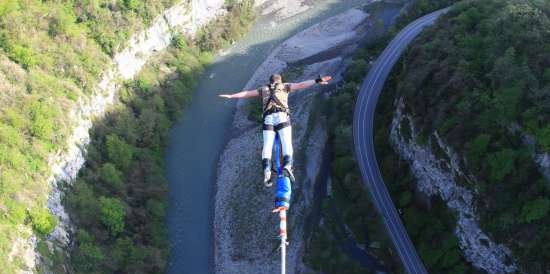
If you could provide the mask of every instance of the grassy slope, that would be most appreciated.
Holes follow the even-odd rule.
[[[15,238],[27,233],[23,226],[29,222],[38,234],[43,235],[52,230],[55,221],[44,207],[48,191],[46,180],[50,172],[46,156],[60,149],[69,133],[70,123],[64,116],[64,111],[74,106],[76,98],[90,94],[114,49],[119,48],[134,31],[143,27],[162,10],[171,5],[173,1],[146,1],[142,3],[134,1],[82,1],[78,3],[55,1],[6,0],[0,3],[0,198],[2,202],[0,208],[0,264],[7,273],[13,273],[16,263],[8,263],[7,258]],[[108,51],[104,44],[104,37],[108,37],[112,46]]]
[[[459,177],[460,183],[477,192],[477,210],[480,215],[482,228],[491,234],[495,240],[511,248],[521,267],[526,273],[542,273],[549,270],[547,259],[550,220],[549,191],[548,183],[538,171],[530,152],[522,142],[521,136],[511,130],[513,125],[519,125],[525,133],[535,136],[538,150],[548,151],[548,128],[550,104],[548,69],[550,62],[550,21],[548,15],[548,1],[464,1],[433,28],[422,35],[405,55],[385,93],[386,101],[379,106],[381,115],[377,140],[380,140],[377,155],[389,155],[381,160],[386,177],[398,183],[394,185],[394,196],[405,208],[405,222],[408,223],[408,211],[414,209],[408,196],[413,196],[413,179],[395,173],[395,166],[402,165],[386,144],[393,99],[404,95],[407,111],[414,114],[415,122],[422,132],[422,142],[429,143],[436,130],[451,147],[464,157],[461,166],[476,176],[474,182]],[[429,212],[425,222],[433,222],[437,219]],[[406,225],[413,236],[419,227]],[[420,245],[426,244],[426,240],[419,240]],[[406,167],[403,174],[408,174]]]
[[[75,105],[76,99],[90,94],[112,55],[123,47],[125,42],[135,32],[143,29],[162,11],[174,4],[176,0],[150,0],[146,1],[128,0],[46,1],[8,0],[0,2],[0,202],[0,265],[3,273],[13,273],[21,264],[20,257],[8,262],[8,255],[16,238],[27,238],[31,227],[40,237],[48,234],[57,222],[44,207],[49,189],[46,181],[50,171],[47,160],[48,155],[60,150],[65,142],[72,124],[63,113]],[[185,73],[192,74],[205,63],[201,51],[213,50],[217,47],[225,45],[235,32],[242,32],[249,18],[238,15],[234,24],[229,24],[230,29],[206,37],[207,29],[199,37],[196,47],[202,48],[190,50],[182,39],[176,42],[183,48],[179,53],[173,53],[180,64],[171,64],[179,68],[185,67]],[[183,78],[185,89],[171,94],[176,97],[165,105],[176,108],[190,99],[182,95],[192,84],[192,78]],[[224,20],[219,20],[209,26],[217,29],[226,24]],[[148,79],[132,86],[154,81],[157,75],[150,75]],[[113,168],[105,168],[105,173],[117,177]],[[202,59],[198,64],[185,65],[194,58]],[[113,209],[118,209],[115,203],[103,202]],[[46,252],[44,244],[39,244],[39,250]],[[151,138],[161,138],[155,133]]]

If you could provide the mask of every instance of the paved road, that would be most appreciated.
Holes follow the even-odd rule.
[[[438,17],[449,9],[444,9],[432,13],[420,18],[406,26],[390,43],[370,70],[360,89],[354,113],[353,130],[353,137],[356,157],[364,183],[370,192],[378,210],[382,215],[385,228],[391,239],[407,273],[412,274],[425,274],[427,271],[416,251],[403,225],[386,187],[377,163],[373,139],[374,117],[377,102],[385,81],[394,65],[404,50],[421,31],[426,26],[433,24]]]

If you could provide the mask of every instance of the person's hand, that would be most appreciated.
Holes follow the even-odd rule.
[[[229,94],[220,94],[219,97],[231,99],[233,97]]]
[[[318,83],[322,84],[328,84],[328,80],[329,81],[333,78],[330,76],[324,76],[320,78],[321,80],[322,81]]]
[[[315,79],[315,82],[321,84],[328,84],[328,80],[329,81],[333,78],[330,76],[323,76],[319,75],[317,79]]]

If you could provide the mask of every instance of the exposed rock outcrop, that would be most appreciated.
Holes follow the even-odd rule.
[[[258,8],[260,15],[264,16],[271,15],[274,19],[279,20],[293,16],[308,10],[312,6],[305,0],[279,0],[275,1],[271,0],[255,0],[255,4]]]
[[[534,155],[535,161],[538,165],[541,171],[548,181],[550,181],[550,154],[548,153],[538,153]]]
[[[519,124],[514,123],[508,128],[513,132],[518,132],[522,137],[523,143],[528,147],[532,154],[532,156],[540,171],[550,183],[550,153],[546,153],[542,152],[537,149],[537,145],[536,138],[533,136],[528,134],[523,130]]]
[[[437,144],[446,155],[447,159],[438,159],[429,147],[417,144],[414,140],[418,137],[413,120],[410,116],[404,113],[404,106],[403,99],[400,99],[392,122],[390,135],[391,143],[402,158],[409,162],[411,170],[417,180],[417,187],[419,191],[429,196],[438,195],[457,216],[457,225],[454,232],[458,239],[460,247],[464,254],[464,257],[476,267],[482,269],[491,274],[513,273],[518,270],[513,261],[511,251],[503,245],[495,243],[479,226],[473,202],[474,197],[472,191],[462,186],[458,185],[455,179],[465,174],[460,169],[458,157],[453,151],[436,133],[435,137]],[[404,136],[403,130],[410,132],[410,138]],[[403,129],[402,125],[408,125],[408,129]],[[403,123],[406,119],[408,123]]]
[[[261,142],[261,128],[258,123],[248,120],[248,108],[244,101],[238,103],[232,126],[231,138],[228,142],[221,156],[218,168],[214,226],[215,236],[215,273],[275,273],[279,267],[277,228],[277,217],[269,211],[273,206],[274,190],[266,188],[262,184],[260,160]],[[314,185],[319,172],[322,159],[321,155],[327,140],[326,122],[323,118],[312,114],[317,96],[318,87],[291,94],[290,100],[292,112],[293,128],[293,142],[296,156],[295,173],[299,182],[294,186],[293,199],[289,215],[289,245],[287,251],[287,273],[301,273],[305,268],[301,262],[301,254],[305,244],[303,239],[304,221],[312,201]],[[308,28],[279,45],[257,70],[244,89],[251,89],[264,84],[271,74],[280,72],[287,67],[289,63],[299,61],[356,38],[357,34],[353,29],[367,18],[367,13],[353,9]],[[297,81],[314,78],[319,73],[336,75],[341,70],[343,58],[337,57],[331,59],[308,65]]]
[[[539,170],[549,183],[550,181],[550,153],[546,153],[541,151],[537,148],[537,141],[535,137],[525,132],[521,126],[517,123],[512,123],[508,128],[509,131],[520,134],[522,139],[523,144],[529,149],[532,155],[533,160],[537,165]]]

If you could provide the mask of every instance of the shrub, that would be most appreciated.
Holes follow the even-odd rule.
[[[544,71],[543,75],[543,79],[545,83],[549,84],[550,82],[550,68],[546,68]]]
[[[32,225],[34,231],[39,235],[44,237],[52,232],[57,224],[57,220],[55,216],[53,216],[47,208],[34,208],[28,212]]]
[[[550,200],[547,198],[539,198],[528,202],[523,206],[522,211],[520,217],[520,223],[531,223],[542,219],[547,216],[550,209]]]
[[[124,226],[125,210],[123,203],[119,199],[115,198],[107,198],[102,196],[99,200],[100,206],[101,221],[109,230],[112,236],[116,236],[117,235],[124,230]]]
[[[6,108],[8,109],[4,109],[5,118],[6,122],[10,124],[11,126],[20,131],[24,130],[25,126],[26,126],[27,122],[25,118],[21,113],[13,108]]]
[[[126,170],[130,165],[132,161],[133,157],[133,148],[118,136],[113,134],[106,136],[106,148],[108,157],[111,163],[115,163],[116,166],[121,168],[122,170]]]
[[[473,163],[475,166],[480,161],[485,154],[486,154],[490,139],[490,135],[486,134],[480,134],[473,140],[466,145],[467,153],[468,157]]]
[[[18,5],[17,0],[4,0],[0,2],[0,17],[1,17],[17,9],[18,9]]]
[[[44,139],[50,139],[53,134],[53,125],[52,120],[42,115],[38,115],[33,118],[31,127],[31,131],[33,135],[39,138]]]
[[[146,207],[149,214],[153,216],[158,220],[163,220],[165,217],[165,204],[155,199],[149,199],[146,204]]]
[[[79,244],[76,254],[74,256],[73,261],[76,268],[81,271],[95,273],[99,273],[92,271],[99,269],[105,258],[104,254],[100,248],[96,245],[90,242],[86,242]]]
[[[173,46],[179,49],[182,49],[187,47],[187,43],[184,36],[180,34],[178,35],[174,35],[172,39],[172,46]]]
[[[550,126],[547,126],[537,131],[537,142],[541,149],[546,152],[550,152]]]
[[[8,125],[6,125],[1,122],[0,123],[0,143],[9,145],[15,148],[22,147],[24,146],[25,142],[25,140],[20,131]]]
[[[516,154],[513,150],[509,149],[505,149],[498,152],[489,155],[488,159],[488,163],[490,168],[490,174],[489,178],[494,182],[498,182],[503,180],[506,175],[510,174],[515,167],[515,163]]]
[[[123,174],[118,170],[116,168],[114,164],[110,163],[106,163],[100,168],[99,173],[99,175],[102,181],[113,187],[118,190],[122,189],[123,185],[123,181],[122,178]]]
[[[20,64],[26,69],[30,68],[30,67],[36,63],[36,59],[32,50],[32,49],[29,48],[22,45],[16,45],[18,44],[11,46],[8,50],[7,54],[11,59]]]
[[[140,4],[140,1],[136,0],[123,0],[123,6],[128,9],[131,10],[137,10]]]
[[[65,35],[70,35],[79,31],[76,25],[75,27],[76,18],[72,12],[64,9],[59,9],[54,11],[49,23],[48,30],[48,34],[53,37],[64,34]]]

